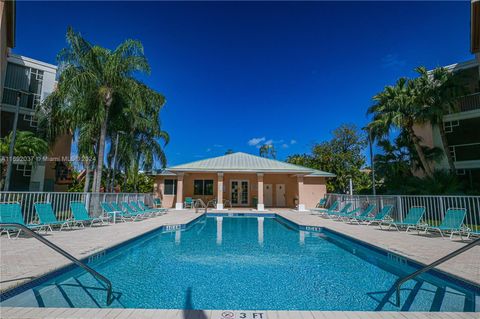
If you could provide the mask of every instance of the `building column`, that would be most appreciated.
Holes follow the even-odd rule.
[[[224,209],[223,200],[223,180],[224,174],[222,173],[217,173],[218,178],[217,183],[217,205],[216,209],[218,210],[222,210]]]
[[[179,210],[183,209],[183,186],[184,174],[182,173],[177,174],[178,177],[177,182],[176,204],[176,209]]]
[[[258,197],[257,210],[259,211],[263,211],[265,210],[264,203],[263,184],[263,180],[264,174],[262,173],[257,173],[257,180],[258,186],[257,184],[258,192]]]
[[[297,175],[298,191],[298,211],[306,211],[305,204],[304,184],[304,176],[302,175]]]

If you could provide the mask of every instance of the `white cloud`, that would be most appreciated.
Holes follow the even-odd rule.
[[[213,147],[218,148],[220,148],[224,146],[220,144],[219,144],[214,144]]]
[[[271,139],[270,139],[264,142],[266,143],[263,144],[267,145],[271,145],[275,142]]]
[[[287,148],[290,146],[288,144],[284,143],[283,145],[282,143],[282,148]]]
[[[248,145],[252,146],[256,146],[261,143],[265,141],[267,139],[264,137],[261,137],[257,138],[252,138],[248,141]]]
[[[298,142],[294,139],[293,138],[290,142],[291,145],[292,143],[292,145],[297,143]]]
[[[212,149],[211,148],[207,148],[206,152],[210,152]]]

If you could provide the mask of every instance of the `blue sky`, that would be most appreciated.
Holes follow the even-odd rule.
[[[366,110],[371,103],[371,97],[401,76],[413,76],[413,67],[421,65],[431,68],[471,59],[469,51],[469,2],[306,2],[302,3],[282,2],[146,2],[142,3],[118,2],[19,2],[17,6],[17,45],[13,52],[51,63],[56,63],[56,54],[65,44],[65,30],[70,24],[92,43],[113,48],[126,38],[142,40],[153,73],[142,80],[166,96],[167,102],[162,112],[162,128],[170,133],[171,143],[165,148],[170,165],[221,155],[228,149],[257,154],[260,143],[274,143],[280,160],[293,153],[308,152],[313,143],[329,139],[332,130],[343,123],[353,123],[361,127],[367,123]]]

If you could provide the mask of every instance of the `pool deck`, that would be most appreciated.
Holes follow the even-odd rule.
[[[471,313],[447,312],[439,313],[411,312],[350,312],[328,311],[256,311],[190,310],[164,310],[142,309],[116,309],[48,308],[9,308],[0,308],[0,317],[7,319],[30,319],[34,318],[77,319],[190,319],[237,319],[241,318],[248,319],[411,319],[478,319],[478,313]]]
[[[453,241],[435,236],[420,236],[413,232],[407,234],[403,232],[380,230],[378,226],[355,225],[326,219],[303,212],[298,212],[287,209],[274,209],[266,214],[273,212],[299,225],[308,226],[324,227],[420,262],[427,264],[466,244],[458,239]],[[78,230],[49,233],[46,238],[80,259],[90,256],[128,240],[165,225],[173,225],[186,224],[200,216],[191,210],[171,211],[164,215],[136,222],[118,223],[114,225],[100,226]],[[32,238],[8,239],[3,235],[0,239],[0,290],[3,291],[33,279],[69,264],[68,260]],[[222,311],[151,310],[143,309],[86,309],[64,308],[22,308],[2,307],[0,311],[0,318],[117,318],[205,318],[220,319],[241,318],[241,311],[234,311],[235,317],[225,317]],[[478,318],[478,313],[416,313],[394,312],[327,312],[305,311],[245,311],[246,318],[256,319],[275,318],[400,318]],[[442,271],[480,285],[480,247],[476,247],[437,267]],[[235,209],[227,212],[261,213],[244,209]]]

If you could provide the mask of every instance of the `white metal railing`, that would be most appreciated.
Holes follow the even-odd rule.
[[[467,214],[464,222],[468,228],[480,228],[480,196],[452,196],[430,195],[379,195],[375,196],[371,195],[356,195],[334,194],[327,194],[327,207],[337,199],[341,205],[350,202],[353,208],[364,207],[371,203],[376,204],[378,210],[387,205],[392,205],[393,209],[391,215],[392,218],[399,221],[403,221],[410,208],[416,206],[424,206],[426,211],[423,219],[431,225],[439,225],[443,219],[448,208],[462,208],[466,209]]]
[[[472,111],[470,110],[480,109],[480,92],[475,93],[460,97],[458,100],[458,104],[460,111],[461,112]]]
[[[451,146],[449,146],[450,150],[450,154],[452,155],[453,161],[458,161],[475,160],[480,159],[480,143],[470,143],[466,144],[459,144]],[[460,156],[458,156],[459,154],[460,152]]]
[[[25,223],[33,223],[37,222],[37,216],[34,207],[34,203],[39,202],[50,202],[58,220],[65,220],[71,218],[70,201],[80,201],[85,203],[91,216],[98,216],[102,214],[100,204],[102,201],[115,202],[119,203],[123,201],[127,202],[134,201],[143,201],[148,205],[153,205],[153,195],[145,193],[100,193],[46,192],[0,192],[0,202],[20,202]]]

